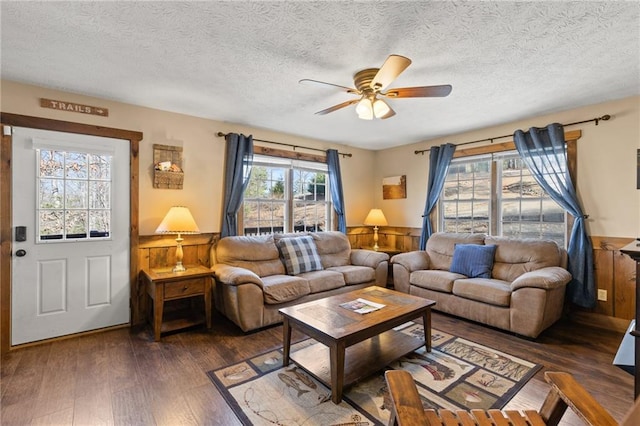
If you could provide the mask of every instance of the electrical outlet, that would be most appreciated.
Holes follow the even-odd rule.
[[[607,301],[607,290],[602,289],[598,289],[597,295],[597,299],[600,301]]]

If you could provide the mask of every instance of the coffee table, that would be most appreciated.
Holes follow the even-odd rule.
[[[283,316],[283,365],[288,366],[291,360],[332,389],[332,402],[337,404],[341,402],[344,387],[370,375],[390,363],[424,345],[427,351],[431,351],[431,307],[437,302],[376,286],[361,289],[280,309],[279,311]],[[359,298],[386,305],[382,308],[366,314],[360,314],[339,305],[343,303],[353,301]],[[292,353],[290,351],[292,329],[298,330],[322,344],[312,345]],[[424,336],[416,336],[393,329],[415,318],[422,318],[424,326]]]

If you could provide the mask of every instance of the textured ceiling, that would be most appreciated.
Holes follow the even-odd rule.
[[[354,2],[255,2],[19,2],[1,1],[1,76],[5,79],[228,122],[237,123],[371,149],[401,145],[572,108],[640,94],[640,2],[575,2],[553,1],[511,2]],[[414,62],[390,87],[451,84],[454,90],[447,98],[395,99],[388,101],[398,114],[387,120],[364,121],[357,118],[353,105],[322,117],[313,113],[354,97],[326,86],[297,84],[302,77],[353,87],[352,74],[364,68],[379,67],[391,53],[407,56]]]

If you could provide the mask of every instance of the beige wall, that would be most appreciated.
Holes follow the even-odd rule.
[[[202,232],[220,232],[220,225],[225,144],[224,139],[216,136],[216,132],[252,134],[256,138],[295,144],[322,149],[334,148],[354,155],[350,158],[341,157],[340,161],[344,184],[344,196],[349,201],[346,214],[349,227],[361,224],[373,201],[373,190],[370,184],[373,178],[375,152],[249,127],[189,116],[32,86],[4,80],[1,83],[0,108],[3,112],[110,127],[142,132],[144,137],[140,145],[140,235],[152,235],[171,205],[184,205],[189,207]],[[183,146],[183,166],[185,175],[183,190],[153,189],[153,144]],[[109,117],[102,117],[55,110],[40,107],[39,98],[46,98],[109,108]]]
[[[640,96],[528,119],[494,127],[377,152],[376,157],[375,195],[376,205],[383,209],[390,225],[397,226],[420,227],[425,200],[428,175],[428,153],[415,155],[414,151],[449,142],[453,144],[514,133],[518,129],[526,130],[533,126],[542,127],[554,122],[565,123],[575,122],[610,114],[613,118],[608,121],[601,121],[598,126],[589,123],[568,127],[567,130],[581,129],[582,136],[578,143],[578,177],[577,190],[585,213],[589,215],[587,223],[589,234],[594,236],[633,237],[640,236],[640,190],[636,189],[637,151],[640,146]],[[399,200],[382,200],[381,178],[407,174],[407,198]],[[480,146],[487,143],[478,143],[464,147]],[[504,142],[512,139],[506,138],[495,142]]]
[[[202,232],[219,232],[222,197],[222,185],[224,161],[224,140],[216,136],[218,131],[251,134],[256,138],[303,145],[322,149],[333,148],[354,154],[352,158],[340,158],[349,226],[359,226],[371,207],[382,207],[390,226],[420,227],[428,172],[428,154],[415,156],[414,151],[447,142],[456,143],[513,133],[517,129],[527,129],[532,126],[544,126],[552,122],[569,123],[609,114],[614,118],[597,126],[591,123],[568,128],[582,130],[582,137],[578,144],[578,192],[586,213],[590,215],[588,226],[590,235],[629,237],[640,236],[640,190],[636,190],[636,151],[640,146],[640,96],[553,114],[387,150],[370,151],[239,125],[173,113],[6,81],[1,81],[0,109],[5,112],[139,131],[144,133],[140,154],[140,235],[152,235],[170,205],[182,204],[189,206]],[[183,146],[185,177],[183,190],[153,189],[152,184],[153,143]],[[108,118],[41,108],[38,100],[42,97],[110,108]],[[399,200],[382,200],[382,177],[407,175],[407,198]]]

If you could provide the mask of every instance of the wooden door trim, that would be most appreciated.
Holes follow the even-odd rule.
[[[130,147],[130,271],[129,275],[130,287],[130,323],[134,324],[139,321],[137,307],[138,293],[137,289],[139,229],[139,144],[143,137],[143,132],[133,131],[64,121],[0,112],[0,122],[2,126],[2,136],[0,150],[0,207],[4,213],[0,219],[0,353],[7,353],[11,348],[11,267],[12,233],[12,171],[11,167],[12,153],[12,135],[4,135],[4,126],[12,126],[106,137],[128,140]]]

